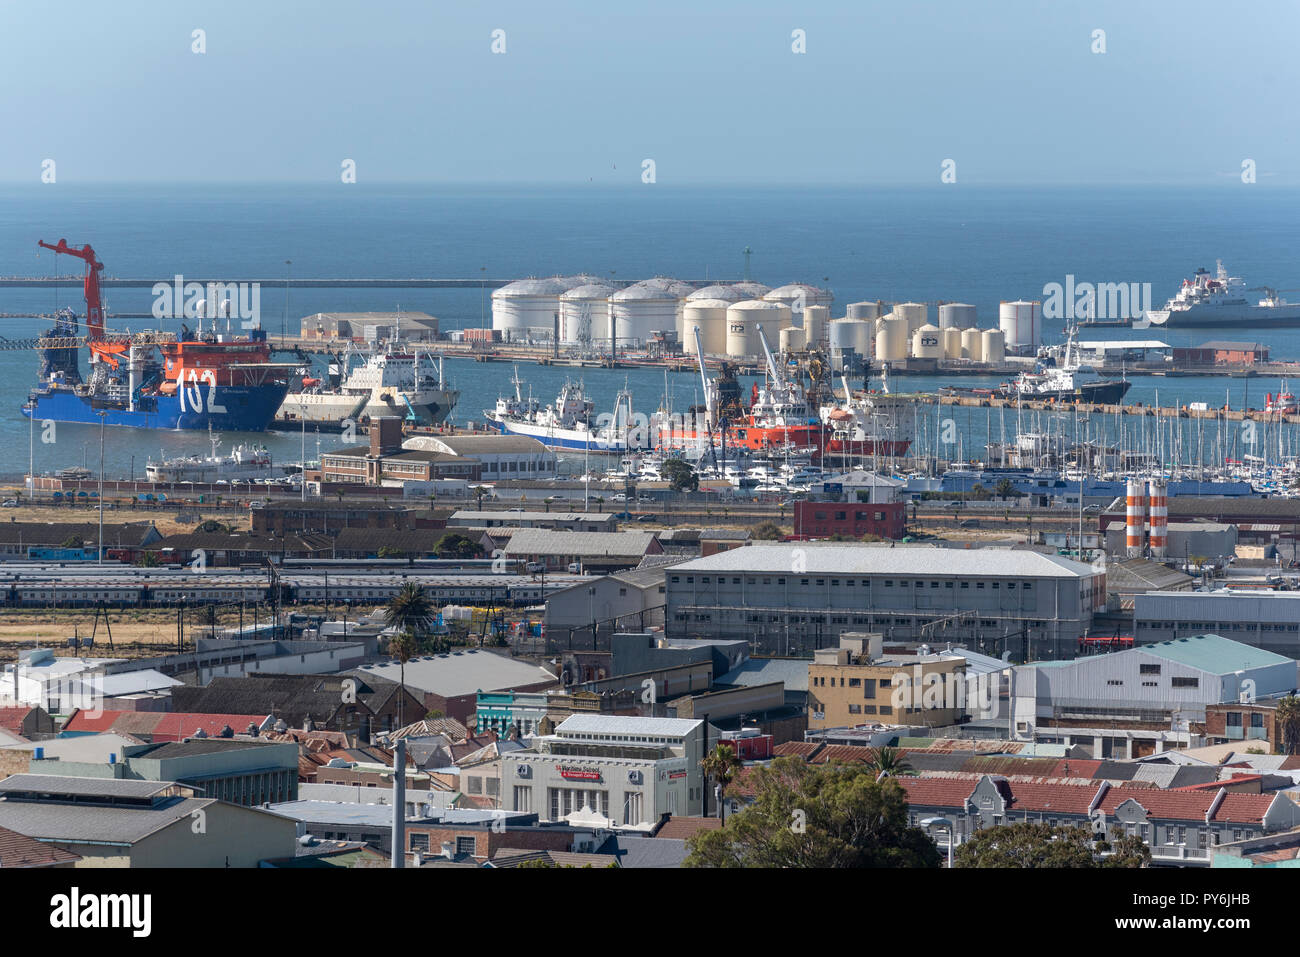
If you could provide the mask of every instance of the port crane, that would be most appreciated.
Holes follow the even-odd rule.
[[[38,239],[38,245],[57,254],[69,255],[85,262],[83,293],[86,306],[85,324],[88,334],[78,342],[78,346],[83,343],[89,347],[91,363],[103,362],[115,370],[119,367],[120,356],[129,350],[131,345],[131,337],[106,337],[104,329],[104,310],[101,297],[99,273],[104,269],[103,263],[99,262],[93,249],[89,244],[79,247],[69,245],[66,239],[61,238],[56,245]]]

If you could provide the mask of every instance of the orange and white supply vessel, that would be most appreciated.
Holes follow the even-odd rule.
[[[1300,411],[1295,395],[1288,390],[1286,381],[1284,378],[1281,383],[1281,391],[1275,395],[1268,392],[1265,412],[1271,414],[1293,415]]]
[[[681,423],[674,421],[656,423],[653,430],[663,447],[674,449],[698,450],[710,444],[715,431],[728,449],[768,452],[779,451],[811,451],[820,455],[827,431],[813,414],[802,387],[781,377],[763,331],[760,325],[758,331],[766,358],[768,376],[763,386],[754,386],[748,408],[736,397],[724,403],[718,380],[707,375],[703,362],[703,351],[696,328],[697,356],[705,398],[704,421]]]

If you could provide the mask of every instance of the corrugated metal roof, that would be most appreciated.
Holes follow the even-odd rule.
[[[1286,657],[1214,634],[1180,638],[1162,642],[1140,645],[1139,651],[1218,675],[1228,674],[1241,670],[1275,666],[1295,662]]]
[[[512,535],[504,550],[507,555],[526,555],[543,554],[569,556],[634,558],[638,559],[646,553],[654,539],[654,533],[633,531],[621,532],[584,532],[544,529],[522,529]]]
[[[1096,574],[1094,567],[1058,556],[1020,549],[952,549],[926,545],[893,547],[864,544],[846,544],[802,542],[795,544],[755,544],[682,563],[673,570],[687,573],[721,571],[791,573],[796,552],[800,552],[800,565],[807,573],[882,574],[929,577],[958,575],[975,577],[1082,578]]]

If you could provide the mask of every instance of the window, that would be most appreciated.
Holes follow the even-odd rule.
[[[1174,676],[1171,680],[1171,686],[1174,688],[1196,688],[1200,685],[1198,677],[1186,677]]]
[[[424,852],[428,850],[429,846],[429,834],[413,834],[410,835],[410,843],[409,850],[413,852]]]
[[[456,851],[457,855],[465,854],[472,855],[476,852],[476,838],[473,836],[458,836],[456,839]]]
[[[1158,664],[1141,664],[1139,670],[1142,675],[1161,675],[1161,666]]]

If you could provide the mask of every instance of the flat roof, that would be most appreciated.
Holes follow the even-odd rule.
[[[629,716],[573,714],[556,727],[556,734],[614,734],[634,736],[684,737],[703,722],[699,719],[649,718]]]
[[[902,546],[800,542],[785,544],[755,544],[684,562],[672,568],[672,574],[704,572],[765,572],[787,574],[894,574],[900,576],[934,577],[957,576],[983,578],[1029,577],[1034,578],[1086,578],[1098,573],[1092,566],[1061,557],[1024,549],[954,549],[927,545]],[[801,572],[793,572],[795,552],[799,552]]]
[[[476,649],[438,655],[418,656],[405,664],[405,682],[408,687],[449,697],[472,694],[478,691],[491,691],[547,682],[557,683],[559,679],[539,665]],[[356,674],[377,675],[395,682],[400,681],[402,668],[398,662],[393,661],[380,664],[365,665],[355,670]]]

